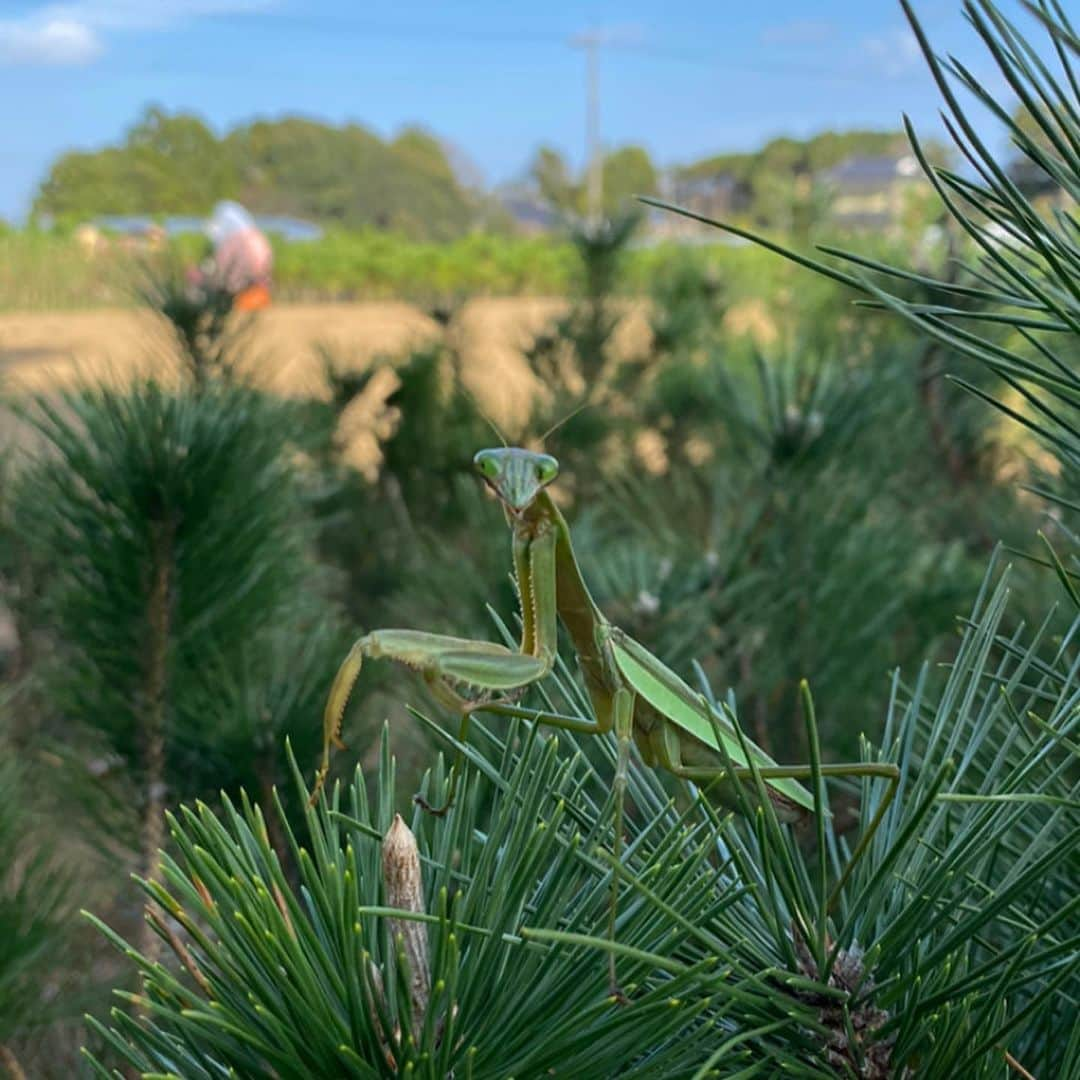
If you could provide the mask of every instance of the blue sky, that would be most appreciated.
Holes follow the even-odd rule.
[[[749,148],[776,134],[806,135],[825,128],[897,126],[904,110],[928,133],[936,131],[937,97],[895,0],[667,0],[584,0],[511,5],[502,0],[473,0],[463,3],[321,0],[0,0],[0,96],[5,129],[0,145],[0,217],[19,218],[53,158],[69,148],[92,148],[117,139],[147,103],[194,110],[218,130],[254,117],[301,113],[335,121],[358,121],[385,135],[408,123],[420,123],[458,146],[491,184],[519,175],[536,145],[550,142],[580,162],[584,140],[584,62],[570,42],[575,33],[595,28],[610,41],[601,54],[601,114],[604,143],[642,142],[665,165],[725,150]],[[989,65],[960,14],[960,0],[916,0],[916,7],[939,50],[955,51],[990,78]]]

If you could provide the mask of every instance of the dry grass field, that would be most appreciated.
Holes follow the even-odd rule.
[[[181,370],[175,345],[164,322],[149,311],[110,309],[0,314],[0,402],[38,393],[49,394],[89,383],[122,386],[150,376],[167,383],[178,379]],[[441,328],[420,310],[401,301],[277,305],[258,315],[242,338],[238,367],[255,385],[286,397],[319,397],[326,393],[325,358],[329,353],[337,370],[362,370],[379,357],[404,358],[409,349],[437,336]],[[452,329],[464,360],[463,380],[488,413],[510,433],[521,429],[537,386],[521,352],[567,308],[562,298],[479,298],[466,304]],[[366,471],[378,468],[377,433],[386,422],[385,401],[396,385],[389,372],[373,381],[350,410],[346,431],[340,431],[350,462]],[[615,353],[624,356],[640,355],[649,344],[646,304],[631,301],[615,337]],[[746,303],[727,312],[727,329],[768,341],[776,332],[762,305]],[[27,428],[8,409],[0,408],[0,449],[33,443]]]
[[[106,309],[78,312],[0,314],[0,368],[6,389],[17,393],[70,386],[87,380],[122,383],[144,376],[175,377],[176,367],[168,338],[160,321],[149,313],[122,309]],[[399,302],[376,301],[357,303],[277,306],[258,316],[245,343],[243,365],[257,384],[288,396],[317,393],[322,379],[317,347],[328,346],[343,363],[363,366],[376,356],[397,354],[437,332],[435,325],[416,309]],[[468,352],[480,364],[502,360],[561,309],[561,301],[516,299],[477,301],[463,312],[462,327]]]
[[[150,313],[124,309],[0,314],[0,394],[12,400],[30,393],[58,391],[89,382],[121,386],[150,375],[169,383],[180,375],[177,355],[163,322]],[[440,332],[436,324],[419,310],[399,301],[279,305],[257,316],[244,340],[239,367],[256,385],[285,396],[320,396],[325,390],[323,351],[330,350],[339,369],[359,371],[380,356],[397,357]],[[520,352],[566,308],[563,299],[497,298],[475,300],[465,306],[455,327],[465,362],[464,381],[496,420],[512,428],[527,414],[529,401],[535,390],[532,376]],[[617,343],[619,351],[629,356],[645,345],[648,333],[644,307],[636,304],[623,321]],[[24,441],[25,433],[8,411],[0,415],[0,447]],[[373,389],[384,397],[392,388],[392,380],[383,379]]]
[[[149,313],[122,309],[106,309],[78,312],[0,314],[0,386],[8,396],[66,388],[86,382],[122,384],[152,375],[167,381],[177,377],[176,357],[162,322]],[[343,304],[279,305],[258,316],[244,345],[241,366],[257,385],[287,396],[317,395],[324,389],[320,346],[331,350],[342,367],[361,369],[380,355],[395,356],[438,333],[436,325],[417,309],[401,302],[375,301]],[[529,374],[519,353],[533,336],[564,309],[564,301],[553,299],[509,298],[476,300],[463,309],[459,331],[467,366],[466,380],[496,414],[508,419],[520,414],[532,390]],[[645,333],[643,316],[633,312],[626,325],[628,341]]]
[[[11,401],[30,393],[58,391],[87,383],[122,385],[150,376],[169,382],[178,378],[180,370],[176,350],[162,321],[150,313],[122,308],[75,312],[0,314],[0,393]],[[437,326],[420,311],[404,303],[375,301],[362,303],[277,306],[259,315],[243,338],[239,368],[254,384],[285,396],[320,396],[325,390],[323,352],[330,351],[338,368],[360,370],[380,356],[397,356],[439,333]],[[511,422],[524,413],[533,386],[519,351],[564,306],[560,300],[516,299],[477,301],[463,310],[460,325],[469,385],[497,417]],[[0,417],[0,447],[23,442],[27,433],[7,410]],[[392,388],[392,380],[379,380],[375,390],[385,396]]]
[[[0,314],[0,390],[17,394],[103,381],[121,385],[139,377],[175,378],[177,369],[173,350],[160,320],[145,311],[118,309]],[[259,315],[245,349],[244,366],[257,384],[287,396],[318,394],[323,383],[319,346],[329,347],[341,363],[361,368],[380,355],[397,355],[437,333],[437,326],[417,309],[401,301],[370,301],[366,302],[279,305]],[[478,298],[465,306],[460,321],[463,350],[467,362],[466,379],[496,412],[511,419],[523,406],[532,390],[519,350],[566,308],[561,298]],[[643,305],[633,305],[620,330],[619,348],[630,355],[644,344],[647,327]],[[729,328],[771,337],[769,321],[762,310],[745,305],[728,313]]]

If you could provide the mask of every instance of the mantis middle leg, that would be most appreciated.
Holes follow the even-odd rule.
[[[594,721],[559,714],[523,708],[504,702],[477,704],[473,711],[484,711],[499,715],[525,719],[556,728],[586,734],[604,734],[614,728],[617,740],[617,757],[613,788],[614,808],[613,859],[616,865],[621,864],[625,810],[625,801],[633,727],[634,695],[627,688],[619,688],[610,697],[598,693],[593,697],[598,719]],[[612,869],[608,919],[608,939],[615,942],[620,879],[617,870]],[[617,980],[615,952],[609,953],[609,993],[622,1002],[627,1002]]]

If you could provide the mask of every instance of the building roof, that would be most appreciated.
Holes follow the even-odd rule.
[[[674,183],[675,190],[683,197],[702,196],[710,196],[722,193],[733,193],[739,186],[740,182],[732,173],[723,171],[705,175],[689,177],[677,177]]]
[[[917,178],[920,174],[920,169],[916,158],[910,154],[896,155],[858,155],[848,158],[824,173],[823,178],[829,183],[846,186],[862,186],[878,184],[884,185],[899,180],[907,180]]]
[[[540,202],[525,196],[508,196],[501,200],[504,208],[514,219],[519,224],[540,229],[555,229],[560,225],[562,220],[559,214]]]

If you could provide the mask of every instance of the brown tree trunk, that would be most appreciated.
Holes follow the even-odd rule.
[[[961,489],[968,485],[972,478],[962,448],[957,446],[942,397],[942,373],[939,368],[941,349],[937,343],[931,343],[924,350],[919,362],[917,390],[920,401],[926,413],[932,442],[942,461],[955,488]],[[960,268],[957,259],[957,234],[945,221],[947,246],[945,269],[942,280],[945,287],[956,284],[960,276]],[[925,276],[934,276],[931,268],[924,270]]]
[[[9,1047],[0,1042],[0,1064],[9,1080],[27,1080],[26,1074],[21,1067],[16,1057]]]
[[[919,367],[918,391],[920,400],[926,413],[932,442],[944,464],[955,489],[964,488],[970,480],[969,471],[962,452],[956,445],[948,422],[941,392],[941,374],[937,365],[939,350],[936,345],[931,345],[924,351]]]
[[[142,835],[142,874],[147,881],[157,881],[159,871],[159,853],[164,841],[165,770],[166,740],[165,726],[168,674],[167,668],[171,610],[172,578],[172,525],[160,522],[155,528],[152,552],[151,581],[147,612],[148,634],[146,661],[146,692],[145,711],[142,717],[143,771],[145,796]],[[157,961],[161,954],[162,942],[147,920],[140,929],[140,951],[151,962]]]
[[[297,869],[292,858],[291,851],[274,801],[274,772],[271,752],[267,750],[260,758],[256,767],[260,789],[260,805],[266,827],[269,844],[276,854],[285,877],[290,886],[295,889],[298,884]]]

